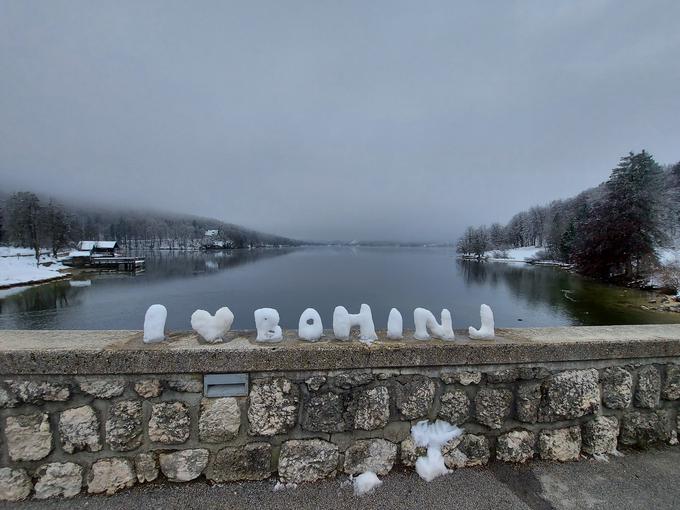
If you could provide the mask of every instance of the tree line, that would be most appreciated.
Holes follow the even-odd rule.
[[[32,192],[23,191],[14,193],[4,200],[0,199],[0,243],[34,249],[37,260],[42,249],[49,248],[55,258],[58,252],[74,246],[81,240],[116,240],[125,248],[152,249],[160,248],[173,249],[198,248],[207,230],[218,230],[218,238],[235,248],[274,246],[293,246],[301,243],[288,238],[266,234],[214,219],[190,216],[144,212],[96,210],[75,206],[68,206],[51,199],[42,199]]]
[[[495,223],[489,226],[468,227],[457,243],[457,252],[481,258],[489,251],[531,246],[544,247],[539,257],[575,265],[580,273],[608,280],[634,281],[645,276],[658,265],[656,249],[670,244],[677,239],[680,231],[680,163],[661,167],[650,154],[644,151],[623,156],[606,182],[595,188],[589,189],[570,199],[554,201],[544,206],[534,206],[513,216],[506,225]]]

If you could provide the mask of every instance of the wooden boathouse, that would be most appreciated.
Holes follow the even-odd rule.
[[[123,256],[119,244],[115,241],[80,241],[77,246],[77,250],[70,252],[68,257],[62,260],[62,264],[72,267],[134,272],[143,270],[145,265],[145,259],[141,257],[137,257]]]

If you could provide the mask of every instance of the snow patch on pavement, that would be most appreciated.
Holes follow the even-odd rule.
[[[383,483],[373,471],[367,471],[353,478],[353,484],[354,492],[355,496],[362,496],[371,492],[377,487]]]
[[[292,489],[296,489],[298,485],[295,483],[285,483],[278,481],[277,481],[273,488],[273,492],[278,492],[283,490]]]

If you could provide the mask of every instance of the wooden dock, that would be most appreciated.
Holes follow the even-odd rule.
[[[136,257],[90,257],[89,266],[93,268],[134,272],[143,269],[145,265],[145,259]]]
[[[95,256],[72,256],[62,260],[63,264],[70,267],[81,268],[88,268],[105,270],[135,272],[144,270],[145,266],[145,259],[138,257],[112,256],[103,256],[99,257]]]

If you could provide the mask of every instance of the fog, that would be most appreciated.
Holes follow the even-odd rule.
[[[204,215],[277,234],[306,239],[373,239],[453,241],[466,225],[506,221],[518,210],[569,196],[605,180],[621,155],[645,148],[661,163],[680,161],[680,93],[680,30],[680,1],[482,2],[464,5],[449,1],[409,2],[388,1],[302,2],[42,1],[0,1],[0,190],[24,189],[121,208],[149,208]]]

